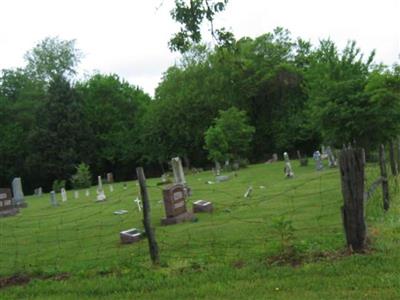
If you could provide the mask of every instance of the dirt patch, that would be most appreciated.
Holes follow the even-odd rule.
[[[58,274],[46,276],[42,276],[42,275],[37,276],[31,275],[33,276],[22,274],[17,274],[5,277],[0,277],[0,289],[1,289],[13,286],[24,285],[28,284],[31,280],[36,279],[45,280],[49,280],[62,281],[67,279],[71,276],[70,275],[69,273],[62,273]]]
[[[296,253],[285,253],[271,256],[266,259],[266,264],[270,266],[275,265],[281,266],[288,265],[294,267],[298,267],[306,263],[310,263],[324,261],[333,261],[354,254],[353,252],[348,249],[342,249],[344,250],[318,252],[306,254]],[[357,254],[368,254],[372,250],[367,250],[362,253]]]
[[[243,260],[240,260],[233,262],[233,264],[232,264],[234,268],[240,269],[244,267],[245,266],[245,262]]]
[[[28,276],[24,275],[17,274],[19,275],[14,275],[7,277],[0,278],[0,289],[4,288],[9,286],[22,285],[28,284],[31,280],[32,279]]]

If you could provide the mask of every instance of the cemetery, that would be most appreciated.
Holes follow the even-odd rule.
[[[343,227],[339,212],[342,203],[338,170],[329,166],[329,160],[322,160],[314,165],[304,166],[291,162],[290,171],[297,174],[288,181],[281,170],[290,163],[285,153],[286,160],[267,165],[261,164],[238,170],[238,176],[223,171],[220,176],[230,176],[230,181],[218,182],[210,187],[204,183],[204,179],[214,180],[216,174],[211,170],[189,175],[180,174],[176,179],[179,183],[172,183],[161,188],[157,185],[159,178],[149,178],[146,183],[151,204],[151,220],[158,246],[161,260],[168,264],[161,268],[168,272],[188,268],[202,262],[206,269],[226,277],[228,273],[251,272],[248,278],[257,281],[260,274],[277,272],[286,279],[281,283],[276,278],[267,284],[270,290],[288,285],[297,286],[297,282],[291,280],[289,274],[302,269],[306,278],[325,267],[328,277],[332,256],[336,256],[334,264],[340,267],[347,278],[348,260],[357,260],[356,256],[350,256],[342,251],[344,243]],[[67,272],[71,278],[67,280],[75,283],[77,272],[94,272],[129,266],[130,270],[127,278],[136,278],[136,269],[147,273],[151,278],[159,273],[151,268],[147,243],[142,222],[143,214],[139,188],[136,182],[114,183],[114,192],[109,194],[103,206],[95,203],[101,191],[101,184],[88,189],[92,197],[73,197],[76,191],[68,190],[58,194],[52,191],[49,204],[48,194],[25,196],[28,206],[22,214],[0,220],[0,231],[2,239],[2,253],[18,253],[18,257],[0,261],[2,276],[15,273],[15,266],[28,273],[39,272],[46,274],[56,267],[59,272]],[[367,206],[367,215],[378,216],[377,203],[379,196],[375,193]],[[181,277],[175,274],[162,289],[152,292],[153,296],[162,295],[162,291]],[[390,255],[395,242],[375,235],[374,239],[384,240]],[[300,247],[294,255],[281,250],[282,245]],[[381,228],[384,224],[373,217],[369,222],[371,228]],[[376,166],[367,167],[367,174],[373,176],[377,174]],[[188,278],[187,291],[195,290],[197,285]],[[133,285],[150,286],[151,282],[136,281]],[[258,265],[263,259],[266,267],[254,269],[253,264]],[[208,270],[195,281],[206,281]],[[281,225],[282,219],[290,224],[289,230]],[[192,190],[192,196],[188,197],[185,191],[185,186]],[[322,280],[314,278],[315,285],[322,284]],[[319,163],[325,165],[323,171],[318,171]],[[295,269],[283,267],[299,264]],[[47,282],[53,286],[58,286],[58,282]],[[284,240],[280,239],[281,234],[288,237]],[[384,265],[380,268],[390,268],[390,264]],[[237,269],[236,263],[244,266]],[[59,202],[64,197],[69,200]],[[17,240],[11,238],[15,233]],[[289,289],[286,295],[292,294]]]
[[[2,47],[0,62],[0,300],[17,299],[172,299],[400,299],[400,60],[398,43],[398,6],[395,0],[334,2],[197,0],[90,2],[3,0],[1,4]]]

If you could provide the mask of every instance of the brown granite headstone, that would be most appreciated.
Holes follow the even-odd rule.
[[[167,186],[163,189],[163,197],[164,205],[166,216],[166,218],[162,219],[162,225],[169,225],[179,223],[184,221],[193,220],[195,216],[191,213],[187,212],[186,203],[186,195],[185,186],[182,184],[175,184]]]

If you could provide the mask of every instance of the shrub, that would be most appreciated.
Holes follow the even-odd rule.
[[[82,163],[77,166],[76,167],[76,174],[74,174],[71,178],[71,182],[74,189],[90,188],[91,184],[91,176],[90,169],[88,165],[84,163]]]
[[[55,192],[57,193],[61,192],[61,189],[64,188],[65,188],[66,181],[64,180],[54,180],[52,187]]]

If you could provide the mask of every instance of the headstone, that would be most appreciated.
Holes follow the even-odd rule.
[[[79,199],[79,191],[74,191],[74,197],[75,199]]]
[[[220,175],[221,171],[221,166],[219,162],[217,161],[215,161],[215,175],[218,176]]]
[[[18,178],[14,178],[12,182],[12,188],[14,205],[17,207],[25,207],[27,206],[24,200],[24,194],[22,188],[21,178],[17,177]]]
[[[103,189],[102,180],[101,176],[98,176],[98,182],[97,193],[97,197],[96,201],[99,202],[105,201],[106,200],[106,196]]]
[[[6,188],[1,188],[0,191],[0,217],[1,217],[11,216],[16,214],[20,211],[19,210],[18,208],[14,207],[10,189]]]
[[[194,215],[186,210],[186,195],[185,188],[183,184],[176,184],[167,186],[163,190],[163,198],[166,217],[160,221],[162,225],[170,225],[175,224],[186,221],[194,220]]]
[[[62,201],[65,202],[67,201],[67,194],[65,188],[61,188],[61,193]]]
[[[321,153],[320,153],[322,161],[324,159],[326,159],[328,158],[327,150],[325,146],[323,145],[321,145]]]
[[[42,187],[39,187],[38,190],[38,195],[40,198],[43,194],[43,190]]]
[[[245,198],[250,198],[252,193],[252,189],[253,190],[252,186],[249,186],[244,195]]]
[[[326,150],[327,151],[328,159],[328,164],[330,168],[333,168],[337,166],[336,158],[335,157],[330,146],[328,146]]]
[[[106,177],[107,181],[107,183],[113,183],[114,182],[113,173],[109,172],[111,173],[107,173]]]
[[[278,161],[278,156],[275,152],[272,156],[273,157],[266,162],[268,164],[273,163]]]
[[[57,203],[56,195],[55,191],[51,191],[50,194],[50,204],[54,207],[58,206],[58,201]]]
[[[140,241],[142,237],[142,232],[135,228],[133,228],[128,230],[122,231],[120,233],[120,239],[122,244],[128,244]]]
[[[289,178],[293,178],[294,174],[294,173],[292,169],[289,157],[287,152],[284,152],[283,156],[284,156],[285,163],[284,172],[286,177]]]
[[[174,157],[176,158],[172,158],[171,163],[173,171],[174,178],[174,182],[177,184],[181,184],[185,185],[186,183],[185,177],[181,161],[179,157]]]
[[[213,210],[213,204],[209,201],[202,200],[198,200],[193,203],[193,212],[196,213],[207,212],[211,213]]]
[[[90,195],[90,190],[88,189],[87,188],[85,193],[86,197],[89,197]]]
[[[114,189],[112,184],[109,184],[109,190],[111,193],[114,192]]]
[[[229,176],[221,175],[220,176],[216,176],[216,182],[222,182],[227,181],[231,178]]]
[[[320,152],[318,150],[313,153],[313,158],[315,161],[316,162],[316,166],[315,166],[317,171],[319,171],[323,170],[323,166]]]

